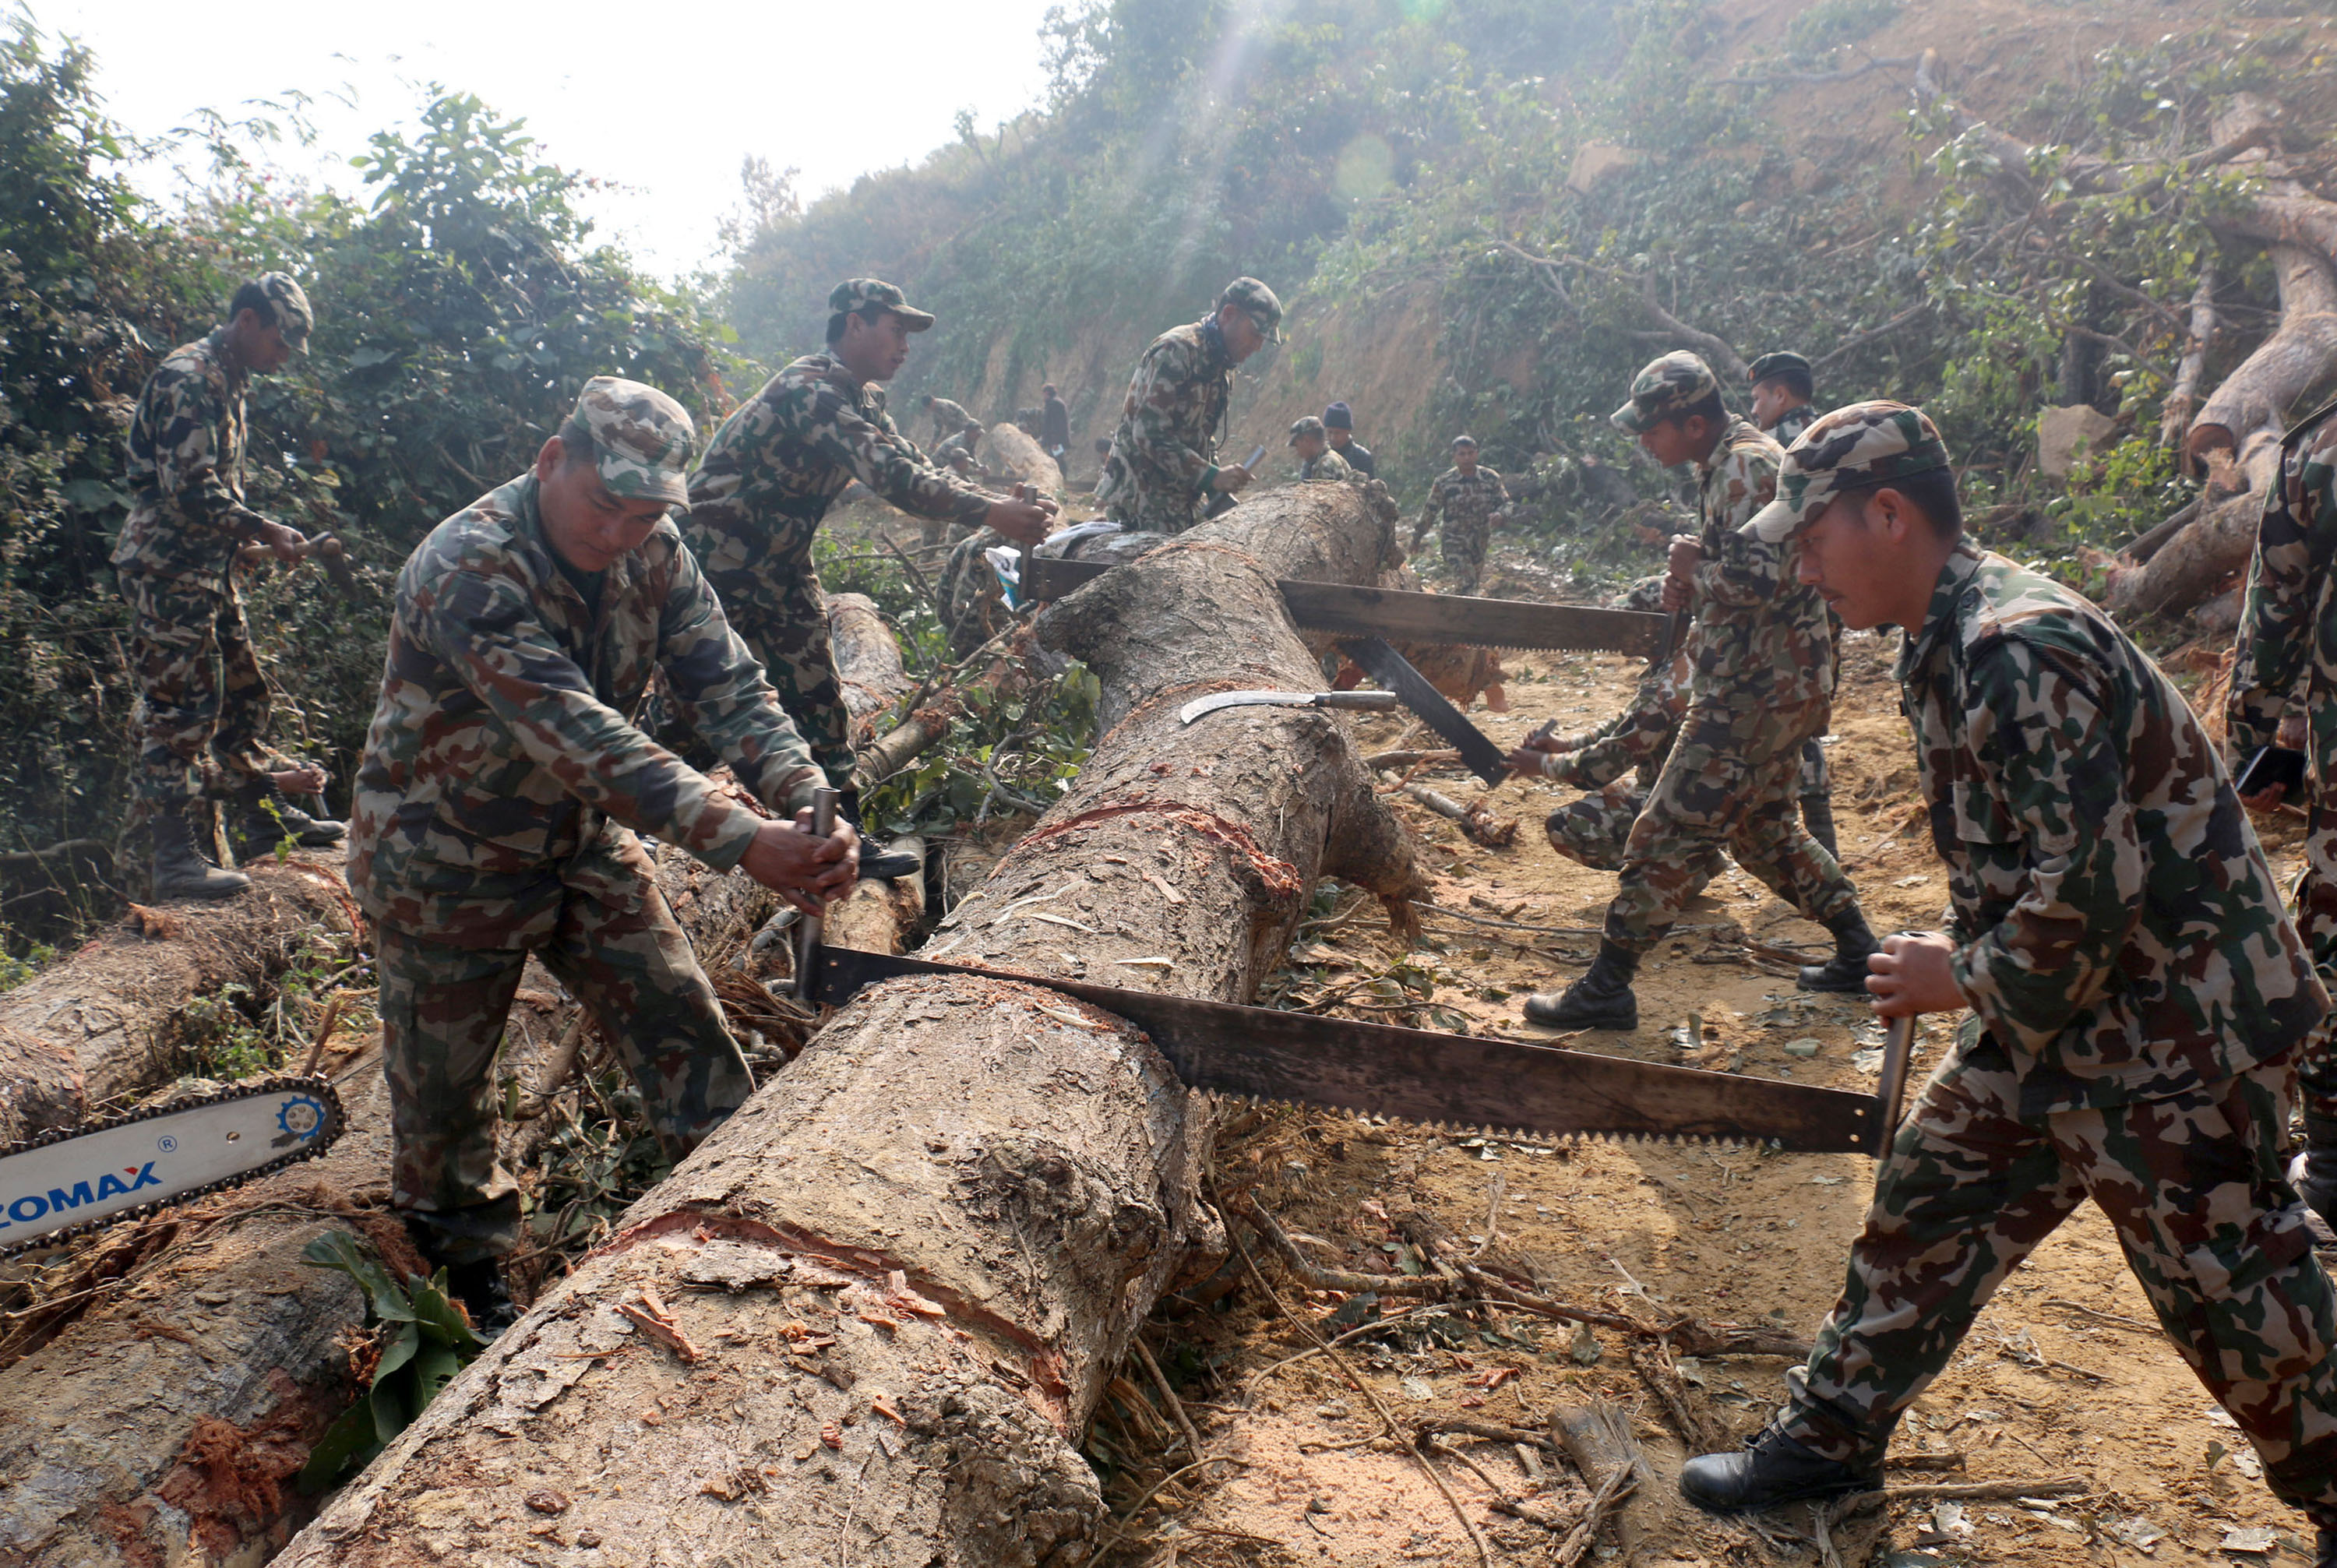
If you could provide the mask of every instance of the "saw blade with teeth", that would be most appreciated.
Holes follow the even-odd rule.
[[[840,1005],[868,985],[902,977],[968,975],[1033,985],[1091,1004],[1142,1028],[1189,1087],[1226,1095],[1393,1118],[1433,1130],[1511,1128],[1501,1141],[1541,1142],[1573,1137],[1749,1143],[1803,1152],[1876,1152],[1894,1115],[1877,1095],[1656,1063],[1502,1038],[1425,1031],[822,946],[813,954],[810,995]]]

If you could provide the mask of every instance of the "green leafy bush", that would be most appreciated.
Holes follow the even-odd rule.
[[[301,1253],[304,1265],[347,1273],[362,1289],[378,1352],[366,1393],[318,1438],[298,1478],[300,1490],[313,1495],[368,1462],[421,1414],[448,1382],[486,1348],[460,1306],[449,1296],[445,1269],[426,1280],[413,1275],[399,1283],[350,1233],[334,1230],[311,1240]]]

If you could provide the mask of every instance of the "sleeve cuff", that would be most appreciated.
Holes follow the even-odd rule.
[[[758,831],[762,821],[755,813],[730,803],[716,801],[709,809],[719,814],[710,824],[702,823],[688,847],[696,857],[715,870],[727,871],[736,867],[744,857]]]

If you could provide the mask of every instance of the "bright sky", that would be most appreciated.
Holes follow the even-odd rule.
[[[806,0],[667,8],[587,0],[522,5],[508,0],[416,0],[290,7],[165,0],[23,0],[44,34],[76,36],[98,55],[98,84],[112,116],[141,136],[167,132],[200,107],[224,110],[294,88],[309,93],[319,140],[314,154],[288,148],[281,162],[352,189],[357,176],[340,164],[376,128],[410,122],[425,82],[475,93],[504,115],[524,117],[548,161],[615,184],[587,198],[602,237],[614,236],[654,271],[679,277],[715,259],[717,220],[738,204],[741,158],[759,153],[778,169],[797,166],[806,197],[849,184],[860,173],[914,162],[953,137],[956,112],[969,107],[985,130],[1037,101],[1045,85],[1038,29],[1051,0],[887,0],[880,8]]]

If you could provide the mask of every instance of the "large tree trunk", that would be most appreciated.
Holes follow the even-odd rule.
[[[287,1563],[516,1561],[563,1544],[598,1548],[607,1562],[701,1561],[1006,1566],[1083,1562],[1102,1510],[1097,1482],[1073,1445],[1131,1335],[1209,1220],[1194,1192],[1200,1158],[1185,1091],[1140,1032],[1052,992],[1009,981],[949,976],[883,985],[842,1011],[793,1064],[627,1216],[626,1228],[509,1331],[288,1550]],[[1368,583],[1392,551],[1391,524],[1350,486],[1312,486],[1264,497],[1087,587],[1047,613],[1041,633],[1102,679],[1110,728],[1071,791],[954,910],[928,952],[954,960],[1218,998],[1243,998],[1280,959],[1316,874],[1331,870],[1398,898],[1420,881],[1402,830],[1383,810],[1335,715],[1244,708],[1184,729],[1175,711],[1187,694],[1224,686],[1315,687],[1320,673],[1280,609],[1277,576]]]
[[[140,1568],[159,1563],[215,1565],[261,1561],[314,1512],[291,1482],[316,1439],[352,1400],[348,1343],[364,1330],[364,1305],[347,1276],[302,1265],[301,1249],[330,1229],[355,1230],[399,1270],[420,1268],[389,1205],[390,1111],[376,1040],[335,1075],[351,1128],[326,1155],[244,1187],[103,1232],[80,1243],[68,1271],[94,1295],[15,1322],[0,1392],[0,1562],[29,1568]],[[709,968],[722,965],[773,907],[773,897],[740,874],[717,875],[669,847],[660,852],[660,885]],[[530,965],[500,1069],[535,1084],[572,1014],[548,975]],[[505,1130],[523,1148],[543,1122]]]
[[[902,662],[897,642],[871,598],[862,593],[827,594],[826,603],[835,659],[856,748],[870,743],[872,728],[913,685]]]
[[[321,927],[347,931],[351,910],[337,857],[305,854],[248,867],[256,886],[230,900],[144,906],[0,998],[0,1145],[73,1123],[99,1103],[151,1089],[176,1075],[181,1014],[190,1003],[233,983],[258,989],[281,972],[303,939]]]
[[[1032,485],[1041,496],[1058,496],[1063,492],[1063,475],[1056,461],[1044,451],[1036,439],[1013,424],[1002,423],[990,427],[985,436],[992,465],[1006,479]]]
[[[2277,435],[2298,400],[2326,378],[2337,358],[2337,271],[2323,251],[2280,242],[2269,250],[2279,288],[2281,316],[2277,328],[2207,398],[2185,437],[2185,455],[2193,465],[2205,468],[2234,458],[2249,437],[2261,432]]]
[[[2165,543],[2143,564],[2113,570],[2102,598],[2106,607],[2119,616],[2185,612],[2210,595],[2225,579],[2245,567],[2253,552],[2267,491],[2277,482],[2279,446],[2274,434],[2260,431],[2253,435],[2230,475],[2245,487],[2235,492],[2209,493],[2197,506],[2195,518]]]

